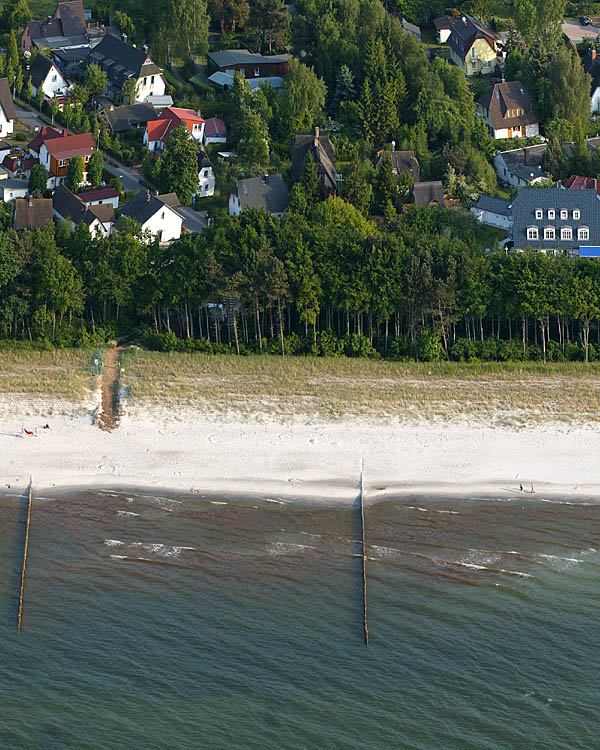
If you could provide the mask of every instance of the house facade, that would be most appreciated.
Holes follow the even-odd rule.
[[[497,41],[493,34],[487,30],[470,16],[463,15],[452,25],[449,38],[450,54],[451,60],[461,68],[466,76],[480,75],[490,75],[494,73],[498,64]]]
[[[261,80],[277,77],[282,78],[289,69],[289,55],[263,55],[259,53],[253,53],[246,49],[238,50],[222,50],[208,53],[208,59],[213,73],[221,73],[233,79],[236,71],[240,71],[246,79]]]
[[[68,136],[66,129],[60,138],[45,139],[40,146],[39,156],[40,162],[49,172],[48,189],[55,188],[66,180],[69,163],[74,156],[81,156],[84,164],[83,182],[87,184],[87,164],[96,147],[93,137],[90,133]]]
[[[88,207],[96,205],[111,205],[114,209],[118,208],[119,202],[119,193],[114,187],[105,187],[103,188],[97,188],[77,193],[76,196],[82,203]]]
[[[319,190],[322,199],[338,192],[338,184],[340,177],[335,168],[335,147],[326,131],[321,131],[319,127],[315,127],[312,131],[297,131],[290,147],[292,180],[297,181],[301,179],[307,159],[311,158],[316,169],[319,185]]]
[[[201,143],[204,133],[205,122],[200,113],[194,110],[172,107],[166,107],[158,119],[147,123],[143,139],[144,145],[152,151],[160,151],[164,150],[169,137],[173,130],[182,124],[186,126],[192,138]]]
[[[33,61],[31,65],[30,78],[32,85],[34,96],[38,96],[39,89],[41,88],[46,99],[52,99],[56,96],[61,96],[66,95],[70,87],[68,82],[65,78],[60,70],[54,62],[41,53],[38,53]]]
[[[451,29],[457,18],[445,14],[444,16],[438,17],[433,20],[433,25],[436,31],[436,36],[438,43],[442,44],[448,41],[451,33]]]
[[[595,189],[569,190],[554,188],[520,189],[512,204],[513,216],[512,237],[515,249],[530,247],[546,252],[554,253],[562,251],[574,256],[581,255],[589,255],[592,248],[600,249],[600,197]]]
[[[60,184],[55,190],[52,197],[53,214],[59,219],[70,222],[71,226],[74,227],[82,223],[86,224],[91,234],[106,237],[112,233],[114,221],[114,208],[109,204],[88,207],[64,185]]]
[[[236,186],[230,195],[228,204],[229,214],[237,216],[246,208],[255,208],[262,209],[276,216],[282,216],[289,203],[289,193],[281,174],[277,174],[241,180],[237,182]]]
[[[7,78],[0,78],[0,138],[4,138],[12,134],[14,129],[14,121],[16,118],[16,114],[9,84]]]
[[[29,194],[28,184],[28,180],[15,178],[6,179],[0,180],[0,202],[9,202],[18,198],[24,198]]]
[[[107,85],[105,89],[105,94],[112,99],[118,98],[126,81],[132,80],[136,82],[135,99],[128,104],[145,101],[151,96],[164,96],[166,87],[166,82],[162,74],[162,70],[152,61],[146,49],[139,49],[114,36],[106,35],[91,52],[84,62],[85,66],[96,64],[107,74]]]
[[[204,144],[207,145],[214,143],[222,145],[226,143],[227,139],[227,130],[225,124],[221,119],[214,117],[206,119],[204,133]]]
[[[199,151],[198,156],[198,185],[197,196],[201,198],[214,195],[216,181],[214,171],[212,164],[207,156],[203,151]]]
[[[478,100],[477,115],[486,122],[490,136],[495,139],[526,138],[539,135],[539,118],[532,99],[528,92],[519,81],[510,81],[496,84]]]

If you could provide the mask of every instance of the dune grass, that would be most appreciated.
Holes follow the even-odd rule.
[[[128,394],[128,402],[132,407],[151,405],[172,409],[187,407],[205,413],[229,417],[258,418],[262,417],[332,419],[359,417],[392,420],[431,420],[452,421],[474,419],[515,426],[553,421],[573,422],[597,422],[600,418],[600,366],[575,363],[548,364],[538,363],[408,363],[347,359],[262,356],[244,357],[148,352],[132,349],[125,354],[123,384]]]
[[[91,365],[92,353],[86,350],[76,349],[43,351],[17,348],[8,350],[3,348],[0,352],[0,395],[9,395],[17,397],[50,397],[80,402],[93,390],[95,383]]]

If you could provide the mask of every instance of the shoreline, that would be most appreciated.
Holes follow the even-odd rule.
[[[25,491],[32,475],[35,492],[50,494],[84,490],[97,490],[214,496],[221,495],[317,503],[351,503],[357,501],[361,464],[364,458],[367,504],[389,499],[494,497],[500,499],[593,499],[600,496],[600,478],[592,462],[600,436],[600,426],[585,423],[578,426],[551,423],[520,429],[476,423],[385,423],[363,420],[313,423],[308,419],[282,423],[275,420],[233,422],[184,409],[168,413],[139,407],[125,410],[117,430],[103,433],[80,404],[55,403],[48,419],[52,430],[38,432],[38,437],[21,436],[21,421],[0,404],[0,492],[14,495]],[[43,416],[27,418],[27,427],[40,426],[47,420]],[[529,493],[532,482],[537,492]],[[518,492],[522,482],[525,492]]]

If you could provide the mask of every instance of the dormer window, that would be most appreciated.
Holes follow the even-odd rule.
[[[589,240],[589,228],[585,227],[580,227],[578,230],[578,240]]]
[[[578,209],[574,209],[573,212],[573,219],[575,220],[579,220],[580,218],[580,210]]]
[[[545,227],[544,230],[544,240],[554,240],[555,238],[555,231],[554,227]]]
[[[566,209],[561,209],[560,212],[560,218],[561,220],[565,220],[568,219],[568,210]]]
[[[572,240],[572,228],[570,227],[561,227],[561,240]]]
[[[555,210],[553,209],[548,209],[548,219],[553,220],[555,219]]]
[[[539,236],[537,227],[528,227],[527,230],[527,239],[530,240],[538,240]]]
[[[543,217],[543,211],[541,208],[535,210],[535,218],[538,219],[542,219]]]

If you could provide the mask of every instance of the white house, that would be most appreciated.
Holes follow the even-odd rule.
[[[497,153],[494,158],[494,167],[499,180],[505,184],[517,187],[539,183],[549,178],[543,170],[541,164],[543,156],[547,147],[545,143],[534,146],[506,151]]]
[[[207,145],[212,143],[225,144],[227,140],[227,132],[225,124],[221,119],[214,117],[206,119],[204,131],[204,144]]]
[[[158,119],[148,122],[144,131],[143,144],[152,151],[163,151],[168,139],[173,130],[182,124],[186,126],[192,138],[201,143],[204,133],[205,122],[198,111],[174,107],[166,107]]]
[[[99,205],[111,205],[114,209],[118,208],[119,202],[119,193],[114,187],[101,187],[76,193],[76,195],[79,200],[88,207]]]
[[[451,33],[451,29],[456,20],[455,17],[444,15],[433,20],[433,25],[435,29],[438,43],[442,44],[448,41]]]
[[[5,78],[0,78],[0,138],[6,137],[13,133],[14,123],[14,119],[16,119],[16,114],[8,80]]]
[[[141,225],[142,233],[152,240],[158,238],[160,244],[167,244],[181,236],[183,218],[177,211],[162,200],[160,196],[153,196],[141,189],[121,210],[121,215],[130,217]]]
[[[28,186],[28,180],[14,178],[0,180],[0,202],[6,202],[14,200],[18,198],[23,198],[27,196],[29,191]]]
[[[512,226],[512,204],[508,201],[487,195],[482,195],[477,202],[470,210],[480,222],[492,226],[509,231]]]
[[[539,135],[539,119],[533,100],[528,92],[519,81],[503,82],[496,84],[478,100],[477,115],[486,121],[490,136],[495,139],[535,137]]]
[[[203,151],[199,151],[198,156],[198,177],[199,183],[197,193],[198,197],[208,197],[214,195],[214,192],[216,180],[212,164],[206,155]]]
[[[39,89],[42,88],[45,97],[51,99],[55,96],[65,95],[69,89],[69,84],[53,61],[46,57],[42,53],[38,53],[31,64],[30,76],[34,95],[37,97]]]
[[[62,183],[54,192],[52,198],[53,215],[62,220],[69,221],[73,227],[83,223],[87,225],[91,234],[106,237],[112,233],[114,222],[114,209],[111,204],[87,206]]]

